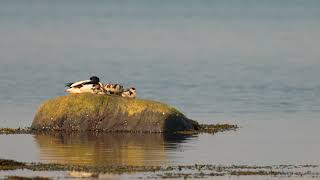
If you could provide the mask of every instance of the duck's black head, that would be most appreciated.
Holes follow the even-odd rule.
[[[101,81],[100,80],[97,76],[94,76],[90,77],[90,79],[93,84],[97,84]]]

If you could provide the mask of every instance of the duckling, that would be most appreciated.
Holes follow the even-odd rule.
[[[104,84],[100,82],[99,83],[99,84],[93,87],[93,93],[103,95],[107,94],[107,91],[105,91],[104,86]]]
[[[101,92],[102,87],[103,87],[102,83],[100,83],[100,79],[98,77],[94,76],[90,77],[90,80],[84,80],[72,83],[67,83],[65,86],[69,88],[65,90],[65,92],[74,93],[96,93]]]
[[[111,84],[109,83],[104,86],[104,90],[109,94],[113,94],[120,95],[124,90],[122,85],[118,84]]]
[[[135,98],[136,96],[136,88],[132,87],[128,89],[127,88],[124,92],[123,91],[121,95],[123,96],[121,97]]]

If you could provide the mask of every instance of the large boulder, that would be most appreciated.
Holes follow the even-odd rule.
[[[31,127],[34,130],[84,131],[95,131],[116,132],[120,131],[137,132],[173,132],[180,131],[197,130],[199,127],[198,123],[190,119],[174,108],[165,104],[149,100],[135,99],[125,98],[118,96],[87,94],[71,94],[52,99],[45,102],[41,105],[37,112]]]

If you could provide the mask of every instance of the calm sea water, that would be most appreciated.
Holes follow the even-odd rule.
[[[142,164],[198,163],[253,164],[310,163],[320,164],[318,153],[320,149],[319,135],[320,115],[320,2],[316,0],[301,1],[297,0],[270,1],[240,0],[201,0],[197,1],[187,0],[120,0],[109,1],[95,0],[91,1],[77,0],[0,0],[0,127],[23,127],[30,126],[37,107],[46,99],[64,94],[64,82],[86,79],[92,75],[98,75],[103,82],[115,82],[122,83],[126,86],[136,86],[139,97],[158,100],[175,106],[189,117],[205,123],[229,122],[238,124],[242,127],[239,131],[220,134],[215,136],[203,135],[174,140],[158,135],[143,138],[138,136],[121,140],[113,135],[96,138],[89,136],[62,137],[52,136],[0,136],[0,157],[28,161],[53,161],[73,163],[82,158],[84,163],[105,164],[112,162],[123,164],[137,163]],[[29,151],[21,153],[21,146]],[[106,157],[116,157],[112,161]]]

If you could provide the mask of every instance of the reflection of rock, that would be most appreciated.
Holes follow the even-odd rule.
[[[182,142],[186,137],[185,135],[171,136],[164,134],[148,134],[110,133],[106,134],[70,133],[67,134],[63,133],[57,133],[51,134],[37,134],[34,136],[36,141],[40,148],[41,159],[45,161],[63,163],[98,165],[164,165],[168,160],[166,152],[166,144],[170,143],[170,148],[175,148],[175,142]]]
[[[197,130],[200,126],[194,121],[190,120],[180,112],[174,108],[168,105],[154,101],[119,97],[119,96],[96,95],[92,94],[73,94],[64,96],[49,100],[42,104],[37,113],[32,124],[32,128],[36,130],[48,130],[80,131],[122,131],[157,132],[167,132],[191,130]]]

